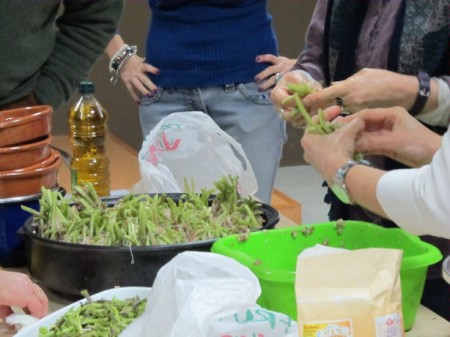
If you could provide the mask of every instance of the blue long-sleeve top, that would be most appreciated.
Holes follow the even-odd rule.
[[[267,11],[267,0],[149,0],[149,5],[152,11],[152,18],[146,44],[146,61],[160,69],[159,76],[150,75],[155,84],[164,87],[186,88],[211,86],[253,81],[256,74],[263,70],[268,65],[255,62],[256,56],[262,54],[278,54],[278,47],[275,34],[272,25],[272,17]]]

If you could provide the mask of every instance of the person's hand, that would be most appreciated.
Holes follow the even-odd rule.
[[[357,118],[365,122],[365,129],[360,134],[356,144],[356,151],[366,153],[382,155],[389,157],[411,167],[418,167],[429,163],[437,150],[442,146],[442,137],[430,130],[414,118],[403,107],[394,107],[390,108],[370,109],[361,111],[353,115],[344,118],[347,122]]]
[[[286,99],[292,96],[292,93],[288,90],[287,85],[289,83],[308,83],[314,88],[312,89],[316,91],[321,89],[321,85],[316,81],[308,74],[301,70],[295,70],[286,73],[280,80],[272,91],[271,94],[271,98],[276,110],[279,111],[279,116],[285,120],[291,123],[295,127],[300,127],[305,125],[305,121],[301,114],[294,114],[293,111],[297,108],[295,101],[293,101],[287,105],[283,104]]]
[[[151,73],[155,75],[159,75],[159,69],[158,69],[150,64],[146,63],[144,59],[136,55],[132,55],[124,64],[120,70],[120,76],[125,85],[129,92],[135,102],[140,103],[140,97],[146,95],[150,96],[154,94],[157,90],[156,85],[148,78],[148,73]]]
[[[44,292],[37,284],[33,283],[27,275],[23,273],[0,270],[0,319],[4,319],[12,313],[11,306],[15,306],[23,308],[29,314],[38,318],[41,318],[48,314],[48,299]]]
[[[356,112],[363,109],[384,107],[401,106],[408,108],[412,106],[417,94],[417,79],[413,76],[404,75],[389,71],[380,69],[371,69],[365,68],[345,80],[333,83],[330,87],[324,89],[310,95],[303,100],[305,107],[309,110],[314,111],[338,104],[337,98],[340,98],[345,111],[352,112]]]
[[[276,84],[277,80],[276,76],[281,76],[292,68],[296,61],[295,59],[291,59],[281,56],[277,56],[270,54],[266,54],[262,55],[258,55],[256,58],[256,63],[267,63],[272,64],[265,68],[262,72],[258,73],[255,77],[255,82],[259,83],[262,82],[259,87],[259,89],[261,92],[266,90],[272,87]]]
[[[325,179],[330,186],[333,178],[339,168],[349,160],[353,158],[356,150],[355,144],[359,134],[364,128],[365,124],[361,119],[356,118],[351,121],[342,122],[345,118],[338,117],[341,111],[340,107],[335,106],[329,108],[324,111],[325,119],[334,123],[343,124],[332,133],[328,134],[316,134],[309,132],[305,132],[300,142],[303,148],[305,161],[314,167]],[[316,115],[313,119],[317,119]]]

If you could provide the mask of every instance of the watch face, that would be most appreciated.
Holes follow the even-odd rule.
[[[340,186],[335,184],[332,185],[331,189],[336,196],[344,203],[346,204],[350,204],[350,200],[348,195],[346,191]]]

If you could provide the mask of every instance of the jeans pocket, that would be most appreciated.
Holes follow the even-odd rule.
[[[272,101],[270,97],[270,93],[268,92],[259,92],[258,89],[258,85],[254,83],[242,83],[238,85],[237,84],[237,89],[240,94],[248,100],[254,103],[254,104],[263,105],[272,105]]]
[[[150,95],[141,96],[141,101],[140,105],[145,106],[150,105],[159,101],[160,100],[163,93],[164,89],[160,87],[159,86],[157,91],[154,95],[148,96]]]

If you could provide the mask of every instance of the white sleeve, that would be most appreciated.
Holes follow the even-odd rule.
[[[390,171],[383,175],[377,186],[377,198],[385,213],[400,227],[414,234],[419,235],[427,234],[446,238],[450,238],[450,131],[447,131],[443,137],[441,149],[435,155],[430,164],[416,169],[402,169]]]
[[[438,126],[445,127],[449,125],[450,119],[450,88],[447,82],[439,78],[435,78],[438,83],[439,92],[438,97],[438,106],[435,110],[420,114],[416,116],[417,119],[429,125],[434,126]]]

